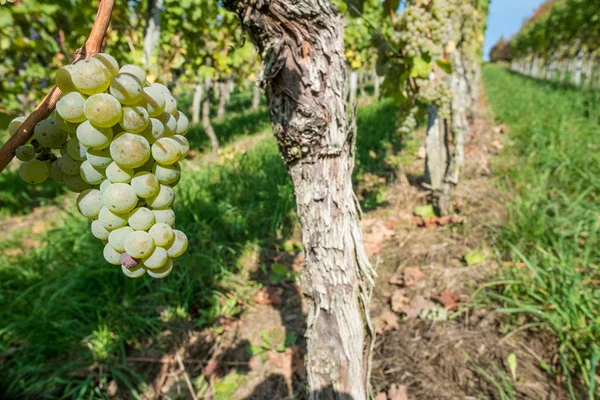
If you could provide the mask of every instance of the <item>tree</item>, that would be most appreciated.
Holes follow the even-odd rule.
[[[375,273],[365,254],[358,217],[360,212],[352,186],[351,175],[354,164],[355,125],[349,122],[344,100],[345,76],[345,60],[343,48],[343,20],[329,3],[300,0],[291,5],[283,0],[274,0],[266,4],[250,0],[226,0],[225,5],[236,13],[263,60],[262,86],[268,99],[272,126],[281,153],[294,185],[305,253],[305,261],[299,282],[308,304],[306,365],[309,388],[313,399],[335,399],[339,393],[346,393],[356,400],[368,399],[370,359],[373,342],[373,332],[369,317],[369,302]]]
[[[502,36],[494,45],[490,50],[489,57],[491,62],[497,62],[501,61],[510,62],[511,58],[510,53],[510,41],[508,41]]]

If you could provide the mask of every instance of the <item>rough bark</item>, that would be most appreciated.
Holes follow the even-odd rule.
[[[143,53],[143,64],[146,70],[150,69],[150,64],[154,50],[158,44],[160,38],[161,22],[161,9],[163,6],[163,0],[147,0],[147,9],[146,24],[144,32]]]
[[[575,86],[580,86],[581,82],[583,67],[583,52],[581,49],[578,53],[576,61],[575,72],[573,82]]]
[[[368,81],[366,78],[367,77],[366,73],[362,72],[360,74],[360,86],[359,84],[360,96],[363,97],[367,97],[367,94],[365,90],[365,87]]]
[[[380,94],[380,78],[377,74],[376,70],[374,69],[373,68],[372,74],[372,78],[374,86],[374,94],[375,98],[379,98]]]
[[[192,124],[197,125],[200,121],[200,112],[203,94],[203,84],[199,83],[195,85],[195,86],[192,104]]]
[[[299,281],[308,308],[306,337],[307,341],[306,368],[310,399],[337,399],[347,396],[355,400],[369,399],[370,361],[374,335],[369,318],[369,304],[375,273],[365,254],[359,220],[360,209],[353,191],[351,179],[355,155],[355,124],[349,124],[344,95],[345,79],[345,59],[343,51],[343,20],[327,1],[307,0],[286,1],[282,0],[229,0],[224,4],[236,12],[263,60],[263,69],[260,80],[267,96],[273,130],[282,156],[293,181],[305,255],[305,260]]]
[[[439,115],[436,105],[428,105],[428,123],[425,142],[426,151],[425,168],[425,183],[430,191],[430,201],[438,215],[446,215],[448,212],[448,205],[444,195],[444,180],[447,168],[448,158],[448,148],[446,126],[445,122]]]
[[[259,108],[260,104],[260,90],[259,86],[255,85],[253,85],[253,94],[251,106],[251,110],[255,111],[256,110]]]
[[[219,147],[219,142],[213,127],[211,123],[210,116],[210,102],[211,96],[213,89],[213,85],[211,81],[207,78],[206,85],[206,95],[203,100],[202,105],[202,125],[204,129],[206,134],[209,138],[211,143],[212,154],[213,158],[217,158]]]
[[[220,93],[219,96],[219,101],[217,109],[217,118],[221,118],[224,114],[225,112],[225,108],[228,101],[229,84],[225,81],[218,83],[218,89]]]
[[[355,103],[356,105],[357,95],[358,79],[358,75],[357,71],[352,69],[350,73],[349,82],[349,102],[352,107]]]

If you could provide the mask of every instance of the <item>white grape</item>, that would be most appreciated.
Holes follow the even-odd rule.
[[[122,270],[123,273],[128,277],[133,279],[142,277],[146,272],[146,270],[140,265],[138,265],[138,266],[130,268],[126,268],[125,266],[121,266]]]
[[[65,94],[60,98],[56,104],[56,110],[59,115],[66,121],[74,123],[82,122],[86,119],[86,115],[84,113],[84,104],[86,100],[84,96],[77,92],[70,92]]]
[[[73,139],[68,140],[65,146],[66,153],[75,161],[82,161],[86,160],[87,148],[80,143],[76,138],[71,138]]]
[[[176,124],[176,129],[175,134],[184,136],[188,131],[189,127],[189,121],[186,115],[180,111],[176,111],[178,112],[175,114]]]
[[[63,180],[65,185],[69,190],[74,192],[79,193],[92,188],[92,186],[83,180],[79,174],[75,175],[69,175],[63,174]]]
[[[85,121],[78,126],[77,131],[77,139],[85,146],[93,150],[98,150],[103,149],[110,145],[111,141],[113,138],[113,130],[109,127],[96,127],[91,124],[90,121]]]
[[[79,176],[79,173],[81,162],[73,159],[66,153],[59,159],[59,165],[64,175],[76,176],[75,175]]]
[[[186,235],[180,230],[174,229],[173,231],[175,235],[175,239],[170,247],[167,248],[168,255],[172,258],[176,258],[180,256],[184,253],[188,246],[188,240]]]
[[[152,146],[152,155],[155,160],[159,163],[164,165],[168,165],[172,164],[176,162],[180,159],[181,155],[180,150],[180,146],[177,141],[173,140],[172,137],[165,137],[157,140]]]
[[[88,149],[86,153],[86,159],[95,167],[101,169],[106,169],[113,161],[110,155],[110,151],[109,146],[103,149],[97,150]]]
[[[151,86],[143,88],[143,103],[147,110],[149,115],[153,117],[160,115],[165,109],[165,97],[163,93],[160,88]]]
[[[148,127],[150,122],[148,112],[143,107],[139,106],[127,106],[123,108],[123,112],[119,123],[124,130],[128,132],[137,133],[141,132]]]
[[[147,269],[154,270],[162,267],[166,264],[169,259],[166,249],[160,246],[156,246],[152,253],[143,260],[143,264]]]
[[[108,240],[109,244],[117,251],[121,253],[125,251],[125,241],[128,235],[135,231],[129,226],[125,226],[111,231],[109,235]]]
[[[102,194],[103,194],[105,190],[109,185],[110,187],[111,182],[107,179],[106,179],[99,185],[99,189]]]
[[[173,210],[169,208],[165,209],[153,209],[152,212],[153,213],[155,217],[156,223],[164,223],[172,227],[172,229],[175,225],[175,214]]]
[[[107,230],[111,231],[117,229],[126,225],[127,223],[128,214],[124,214],[114,213],[105,206],[99,211],[98,219]]]
[[[153,168],[153,172],[158,179],[160,183],[167,185],[171,184],[177,181],[180,177],[180,167],[178,162],[174,163],[175,164],[167,165],[155,164]]]
[[[115,59],[115,58],[110,55],[106,53],[97,53],[92,56],[92,57],[99,60],[103,65],[109,72],[111,76],[116,76],[119,71],[119,67],[118,63]]]
[[[89,189],[81,192],[78,196],[76,202],[78,209],[82,215],[88,218],[96,218],[103,206],[103,200],[102,195],[99,190],[95,189]]]
[[[142,230],[146,231],[150,229],[155,223],[155,219],[154,215],[151,210],[145,207],[140,207],[133,210],[128,218],[128,222],[129,226],[135,230]]]
[[[108,180],[112,183],[129,183],[132,179],[134,175],[133,169],[120,167],[117,163],[113,161],[106,169],[105,173]]]
[[[91,224],[91,231],[92,235],[98,239],[103,241],[107,241],[110,232],[105,228],[99,220],[94,220]]]
[[[163,266],[156,269],[148,269],[147,271],[148,275],[155,279],[162,279],[166,277],[172,272],[173,268],[173,261],[169,258]]]
[[[184,159],[189,153],[190,149],[190,145],[188,140],[183,136],[182,136],[178,134],[170,137],[172,140],[176,141],[179,147],[180,157],[180,159]]]
[[[160,185],[155,175],[150,172],[146,171],[142,171],[135,174],[135,175],[131,181],[131,185],[138,197],[143,198],[149,198],[153,196],[158,193],[160,189]]]
[[[105,67],[103,63],[99,60],[94,58],[89,58],[74,64],[70,71],[73,84],[76,89],[80,92],[89,95],[105,92],[110,83],[110,79],[111,75],[109,69]]]
[[[110,152],[112,159],[120,166],[126,168],[136,168],[145,164],[150,157],[151,152],[150,145],[146,139],[142,136],[126,132],[125,133],[119,134],[110,145]]]
[[[57,124],[55,120],[46,119],[37,123],[34,129],[34,139],[38,141],[42,147],[53,149],[58,149],[67,141],[68,137],[67,132],[63,131]]]
[[[171,187],[161,184],[160,185],[159,191],[154,195],[146,199],[146,202],[149,207],[156,209],[161,209],[170,207],[176,197],[174,191]]]
[[[72,76],[73,72],[73,65],[67,65],[60,68],[57,72],[55,78],[56,84],[61,91],[65,93],[70,92],[74,92],[77,90],[73,82]]]
[[[131,74],[137,78],[143,86],[145,84],[146,80],[146,75],[144,71],[139,67],[131,64],[126,64],[126,65],[121,66],[120,73],[126,73]]]
[[[143,83],[134,75],[130,73],[119,73],[112,79],[109,90],[111,95],[115,97],[121,104],[128,105],[132,105],[138,103],[143,97]]]
[[[81,124],[77,123],[72,123],[65,120],[59,115],[57,113],[56,118],[56,122],[59,128],[68,133],[70,137],[71,136],[74,136],[78,127]]]
[[[177,107],[177,103],[174,97],[169,93],[169,94],[164,96],[165,100],[165,106],[164,111],[174,116],[178,113]]]
[[[163,113],[156,117],[163,125],[164,129],[164,136],[171,136],[176,132],[177,126],[177,122],[174,116],[171,114],[167,112],[163,112]]]
[[[139,134],[146,138],[151,145],[157,140],[165,136],[165,129],[163,124],[158,119],[154,118],[150,118],[150,122],[148,126],[141,132]]]
[[[120,121],[123,111],[122,107],[118,99],[109,94],[105,93],[100,93],[91,96],[85,100],[83,107],[84,114],[91,124],[97,127],[108,128],[116,124]]]
[[[109,243],[106,243],[106,244],[103,251],[103,255],[106,261],[111,264],[116,265],[121,265],[121,263],[120,259],[121,253],[117,252]]]
[[[36,184],[40,183],[46,180],[49,176],[50,170],[48,163],[35,159],[30,161],[24,162],[20,165],[19,170],[19,176],[25,181],[29,183]]]
[[[97,185],[101,183],[106,179],[102,171],[91,165],[89,161],[85,160],[87,161],[82,162],[80,166],[80,175],[83,180],[88,183],[92,185]]]
[[[151,236],[157,246],[169,248],[175,240],[175,234],[172,228],[168,224],[162,223],[157,223],[152,226],[148,232]]]
[[[64,175],[61,169],[60,162],[60,158],[51,163],[49,170],[49,174],[50,178],[57,182],[61,183],[64,182]]]
[[[107,187],[103,193],[104,205],[110,210],[115,213],[126,213],[131,211],[137,204],[138,198],[131,186],[125,183],[115,183]]]
[[[155,245],[153,240],[149,233],[141,230],[137,231],[134,231],[128,234],[124,242],[124,246],[125,250],[131,257],[136,258],[143,258],[149,255],[154,251]]]
[[[15,152],[15,156],[21,161],[28,161],[32,160],[35,156],[36,152],[34,147],[31,145],[22,145],[17,148]]]

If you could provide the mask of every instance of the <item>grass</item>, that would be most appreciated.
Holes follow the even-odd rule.
[[[184,170],[183,178],[176,190],[177,198],[174,205],[178,228],[185,231],[190,241],[189,249],[177,262],[172,274],[162,282],[149,279],[130,280],[124,277],[119,268],[102,262],[102,244],[91,236],[87,221],[73,211],[65,217],[64,225],[37,236],[25,232],[0,244],[0,398],[107,398],[108,381],[115,380],[118,384],[120,397],[134,397],[143,392],[152,372],[132,369],[127,360],[128,355],[142,353],[150,348],[166,354],[187,331],[211,326],[217,317],[238,314],[240,310],[237,300],[256,284],[248,281],[241,265],[249,253],[266,251],[285,242],[291,235],[296,223],[293,188],[277,150],[275,141],[271,138],[223,163],[202,164],[200,168]],[[357,113],[359,130],[356,178],[357,185],[364,184],[364,176],[391,176],[390,151],[397,146],[394,109],[389,101],[362,106]],[[240,116],[238,125],[229,125],[233,131],[252,126],[254,130],[261,130],[265,121],[255,124]],[[374,188],[363,197],[363,203],[375,204],[383,196]],[[197,139],[192,139],[192,146],[198,147]]]
[[[503,280],[511,282],[502,286],[501,290],[487,293],[489,297],[501,304],[499,311],[513,315],[515,324],[523,324],[525,320],[536,322],[556,336],[559,344],[560,370],[566,377],[572,399],[595,398],[599,381],[597,366],[600,356],[600,250],[599,246],[600,210],[600,94],[554,83],[540,81],[518,75],[497,66],[486,66],[483,76],[487,96],[498,121],[509,125],[510,140],[505,153],[517,156],[516,162],[508,167],[499,166],[506,183],[505,189],[513,195],[508,207],[508,222],[499,235],[499,251],[503,260],[512,262],[519,266],[508,270]]]

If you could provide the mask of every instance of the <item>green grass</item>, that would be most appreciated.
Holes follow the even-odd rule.
[[[499,292],[487,292],[490,297],[501,304],[499,311],[515,315],[515,323],[523,323],[522,317],[552,332],[559,341],[560,372],[566,375],[572,398],[596,398],[599,381],[597,366],[600,356],[600,244],[599,240],[600,215],[600,94],[532,79],[515,74],[497,66],[486,66],[483,76],[486,92],[497,121],[508,124],[510,140],[505,153],[517,158],[508,169],[498,163],[506,184],[505,189],[513,195],[508,207],[508,220],[499,237],[499,251],[503,260],[522,263],[523,267],[508,270],[503,280],[508,281]]]
[[[102,262],[102,244],[90,235],[88,222],[74,212],[65,217],[64,225],[38,236],[23,235],[0,245],[0,397],[59,398],[105,398],[108,381],[118,381],[120,397],[131,397],[143,391],[151,370],[133,370],[125,357],[148,348],[167,353],[174,348],[188,330],[210,326],[218,316],[240,313],[237,299],[254,286],[241,271],[242,261],[248,253],[258,251],[261,256],[277,245],[281,246],[291,235],[296,223],[293,189],[273,139],[268,140],[224,163],[201,164],[200,168],[184,170],[182,182],[176,188],[177,198],[174,204],[178,228],[185,231],[190,241],[188,251],[177,261],[173,273],[162,282],[147,278],[131,280],[124,277],[119,268]],[[359,127],[356,182],[361,185],[366,174],[388,177],[393,169],[388,163],[391,149],[396,145],[394,108],[388,101],[360,107],[358,114]],[[382,197],[376,190],[363,200],[375,204],[371,197]],[[231,129],[238,129],[245,124],[243,119]],[[13,254],[15,248],[22,248],[23,253]],[[235,294],[230,299],[225,293]]]

